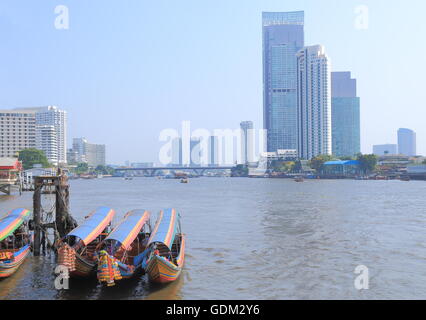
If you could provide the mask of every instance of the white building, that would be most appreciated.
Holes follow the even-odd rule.
[[[57,143],[58,143],[57,132],[54,125],[36,125],[36,149],[43,151],[45,155],[49,162],[55,165],[59,165],[59,149]]]
[[[400,128],[398,131],[398,150],[399,154],[402,154],[408,156],[416,156],[417,151],[416,150],[416,134],[413,130],[405,128]]]
[[[61,110],[55,106],[46,106],[48,107],[36,108],[36,126],[53,126],[55,131],[56,139],[56,146],[57,150],[58,164],[67,164],[67,111]],[[40,149],[44,152],[46,150]],[[53,146],[49,147],[53,149]]]
[[[35,114],[32,110],[16,109],[14,110],[0,110],[0,158],[9,158],[16,157],[21,150],[36,147],[35,134],[35,129],[36,125],[35,120]]]
[[[298,128],[298,153],[300,158],[309,160],[320,154],[332,155],[331,102],[331,70],[330,61],[323,46],[319,45],[305,47],[297,53],[297,97],[298,111],[297,116]]]
[[[254,144],[254,133],[253,128],[254,130],[253,122],[251,121],[245,121],[240,123],[241,133],[241,140],[242,164],[248,164],[249,162],[253,162]]]

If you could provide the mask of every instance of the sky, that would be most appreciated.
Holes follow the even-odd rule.
[[[423,99],[426,52],[424,13],[426,9],[425,0],[304,0],[180,0],[124,0],[120,1],[100,0],[1,0],[0,5],[0,109],[35,106],[56,105],[68,111],[68,143],[75,137],[86,137],[90,142],[107,144],[107,163],[158,161],[160,131],[169,128],[180,130],[182,121],[191,120],[191,128],[222,129],[229,128],[238,129],[240,121],[253,120],[257,129],[262,127],[262,40],[261,11],[305,11],[305,45],[323,44],[331,60],[333,71],[350,71],[358,81],[358,95],[361,99],[361,138],[362,152],[371,153],[373,144],[397,143],[397,131],[401,126],[417,131],[418,153],[426,155],[425,99]],[[69,29],[55,29],[57,5],[65,5],[69,11]],[[361,14],[356,10],[362,6],[368,7],[368,25],[362,29],[355,26]]]

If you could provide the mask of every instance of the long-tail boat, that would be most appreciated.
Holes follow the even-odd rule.
[[[62,265],[68,268],[69,273],[71,277],[88,277],[92,275],[96,272],[97,259],[96,254],[96,248],[108,235],[111,223],[116,211],[107,207],[101,207],[96,210],[87,216],[83,224],[73,230],[62,239],[59,241],[58,258],[58,265]]]
[[[31,212],[25,209],[16,209],[9,212],[5,217],[0,220],[0,278],[5,278],[11,276],[22,264],[24,262],[30,251],[31,241],[31,237],[28,226],[28,218]]]
[[[145,210],[135,210],[127,213],[121,222],[102,243],[98,248],[99,258],[97,275],[98,279],[101,283],[106,283],[107,286],[114,286],[116,281],[131,278],[141,268],[151,231],[149,223],[150,213]]]
[[[167,209],[160,212],[154,229],[148,243],[148,250],[143,265],[151,281],[159,283],[167,283],[175,281],[179,276],[183,268],[184,263],[185,245],[185,235],[181,232],[180,215],[175,209]]]

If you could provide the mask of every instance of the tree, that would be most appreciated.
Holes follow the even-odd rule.
[[[82,174],[87,173],[89,169],[88,164],[83,162],[84,163],[79,163],[76,168],[75,171],[78,174]]]
[[[334,159],[333,156],[329,155],[319,155],[317,156],[311,160],[311,168],[315,169],[317,173],[320,173],[322,171],[324,163],[328,161],[330,161]]]
[[[426,165],[426,161],[425,159],[422,163],[422,164]]]
[[[113,174],[115,170],[109,166],[99,165],[95,168],[95,172],[98,174],[107,175],[113,175]]]
[[[43,151],[33,148],[28,148],[30,149],[25,149],[19,152],[19,159],[23,164],[24,171],[30,169],[34,167],[34,165],[38,164],[45,168],[51,167],[51,165],[48,161],[48,160]]]
[[[375,171],[377,164],[377,156],[373,154],[369,154],[365,155],[359,154],[357,158],[357,159],[360,163],[360,168],[364,173],[365,174]]]

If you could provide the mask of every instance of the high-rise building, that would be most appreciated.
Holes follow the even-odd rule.
[[[201,138],[191,137],[190,142],[190,166],[201,166],[202,159],[201,154]]]
[[[219,161],[218,156],[219,156],[218,149],[218,137],[214,136],[210,136],[209,139],[209,166],[214,167],[218,166],[219,165]]]
[[[58,142],[57,136],[57,132],[54,125],[36,125],[36,149],[43,151],[46,157],[49,162],[55,165],[59,165],[59,160],[58,153],[59,149],[57,144]]]
[[[171,143],[172,143],[171,158],[172,160],[171,165],[174,166],[182,166],[182,160],[183,162],[182,155],[182,139],[180,138],[174,138]],[[164,165],[168,165],[170,164],[166,164]]]
[[[36,148],[35,133],[35,129],[36,125],[35,120],[35,114],[32,110],[16,109],[14,110],[0,110],[0,158],[10,158],[18,156],[19,151],[30,148]]]
[[[351,72],[331,72],[331,94],[332,98],[331,102],[332,110],[332,150],[334,155],[339,157],[344,156],[352,156],[360,153],[360,99],[357,95],[357,84],[356,79],[351,79]]]
[[[297,64],[296,53],[304,47],[304,11],[297,12],[263,12],[262,18],[263,26],[263,84],[264,108],[263,106],[264,127],[267,131],[267,152],[275,152],[279,149],[296,149],[297,145],[297,96],[296,92],[297,88]]]
[[[254,134],[253,129],[254,129],[252,121],[245,121],[240,123],[241,133],[241,148],[242,158],[241,160],[243,164],[246,164],[253,161],[252,157],[253,153],[254,143]]]
[[[374,145],[373,148],[373,154],[380,156],[387,155],[395,155],[398,153],[397,150],[398,146],[395,144],[384,144],[382,145]]]
[[[331,89],[330,85],[331,79],[330,73],[331,71],[330,62],[323,46],[317,45],[305,47],[297,53],[297,101],[298,107],[297,112],[298,126],[298,145],[297,149],[300,158],[309,160],[318,155],[323,154],[332,155],[331,100]]]
[[[67,160],[67,111],[61,110],[55,106],[46,106],[48,107],[35,108],[36,125],[40,127],[47,126],[53,126],[55,131],[58,164],[66,164]],[[51,145],[50,149],[54,148]]]
[[[9,156],[15,156],[24,149],[32,148],[36,148],[44,152],[49,161],[56,165],[66,163],[66,149],[67,116],[66,111],[62,110],[55,106],[48,106],[46,107],[22,108],[0,111],[0,128],[1,132],[0,145],[0,155]]]
[[[405,155],[408,156],[416,156],[417,153],[416,148],[416,134],[413,130],[405,128],[400,128],[398,131],[398,150],[399,154]]]
[[[83,162],[87,163],[91,167],[96,167],[100,165],[106,165],[106,149],[105,145],[89,143],[85,138],[73,138],[73,152],[77,152],[78,156],[76,157],[77,162]]]

